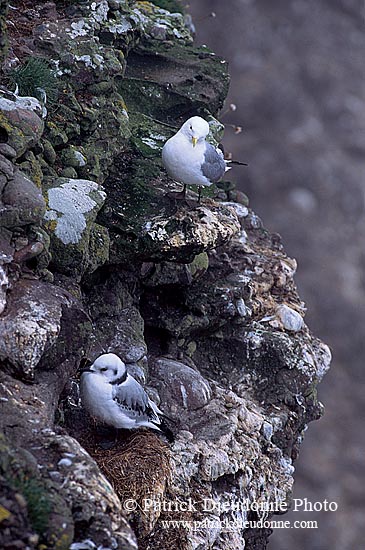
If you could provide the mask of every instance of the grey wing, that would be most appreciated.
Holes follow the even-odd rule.
[[[132,376],[128,375],[126,381],[122,384],[114,388],[113,395],[113,399],[117,402],[124,412],[134,417],[140,417],[145,416],[151,421],[159,423],[160,421],[155,410],[151,407],[149,397],[143,388]]]
[[[220,181],[224,174],[226,170],[226,163],[222,153],[217,151],[215,147],[208,143],[206,143],[206,147],[204,157],[204,162],[201,167],[202,172],[205,177],[211,182],[216,183]]]

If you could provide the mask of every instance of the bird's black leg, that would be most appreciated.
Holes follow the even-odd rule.
[[[169,191],[168,196],[174,199],[182,200],[185,201],[186,197],[186,193],[187,185],[185,184],[184,183],[182,191],[178,192],[170,192]]]
[[[169,428],[163,418],[159,427],[161,431],[165,436],[168,439],[169,443],[173,443],[175,439],[174,435],[170,428]]]
[[[183,190],[179,192],[169,192],[167,195],[175,200],[179,200],[181,205],[184,205],[190,207],[188,208],[192,208],[196,207],[197,202],[188,199],[186,196],[187,189],[187,185],[185,183],[183,186]],[[200,204],[201,200],[201,186],[199,186],[198,193],[199,193],[198,198],[198,204]]]
[[[198,204],[202,203],[201,202],[201,194],[202,188],[200,185],[198,188]]]

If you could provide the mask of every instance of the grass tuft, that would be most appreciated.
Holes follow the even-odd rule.
[[[54,70],[46,59],[39,57],[29,57],[23,64],[11,72],[10,79],[14,86],[19,85],[19,96],[32,96],[41,99],[41,95],[38,88],[42,88],[47,93],[47,104],[51,104],[55,102],[58,96],[58,81]]]

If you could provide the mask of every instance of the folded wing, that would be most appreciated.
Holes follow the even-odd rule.
[[[207,179],[213,183],[219,182],[223,176],[226,170],[226,163],[223,156],[222,152],[214,147],[210,144],[206,143],[204,158],[204,162],[201,166],[201,170],[203,174]]]
[[[146,420],[160,425],[160,420],[158,414],[159,410],[155,404],[151,401],[149,399],[147,394],[143,388],[132,376],[128,375],[126,380],[124,383],[113,388],[113,399],[119,406],[125,415],[137,420]]]

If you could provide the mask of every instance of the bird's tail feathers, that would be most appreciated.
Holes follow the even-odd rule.
[[[170,443],[173,443],[175,439],[173,432],[169,428],[164,420],[165,419],[162,419],[160,425],[159,423],[159,427],[162,432],[166,437]]]
[[[175,424],[176,424],[176,421],[164,413],[154,402],[150,400],[149,403],[149,404],[153,411],[157,416],[167,420]]]
[[[156,417],[163,415],[163,413],[156,404],[155,402],[150,399],[149,399],[148,403],[153,412]]]
[[[178,422],[174,419],[170,417],[164,413],[162,413],[161,412],[160,417],[162,417],[162,421],[167,420],[172,423],[175,424]]]
[[[248,166],[248,163],[243,162],[234,160],[226,160],[226,162],[231,164],[243,166]]]

